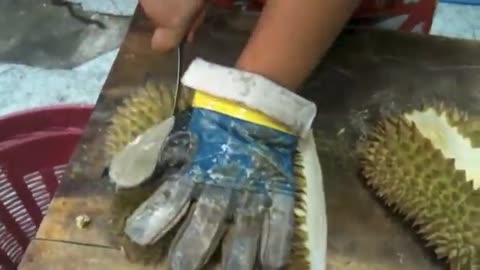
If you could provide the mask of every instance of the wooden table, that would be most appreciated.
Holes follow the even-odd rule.
[[[380,31],[347,30],[338,40],[335,46],[304,87],[303,94],[317,103],[319,112],[314,124],[319,152],[324,172],[329,228],[328,253],[328,269],[333,270],[429,270],[446,269],[442,262],[435,261],[430,250],[422,248],[423,244],[410,227],[381,204],[364,185],[358,173],[358,165],[352,150],[357,140],[380,115],[407,109],[426,101],[440,100],[449,102],[475,115],[480,115],[480,44],[475,42]],[[101,176],[106,161],[103,152],[104,130],[116,106],[136,87],[143,84],[147,73],[168,81],[175,81],[175,54],[160,55],[149,48],[152,30],[141,13],[137,12],[102,92],[85,134],[77,148],[65,177],[34,240],[29,247],[19,268],[23,270],[47,269],[52,270],[129,269],[154,269],[128,262],[109,234],[111,228],[109,210],[112,200],[112,187]],[[210,18],[202,29],[196,43],[187,48],[188,59],[197,55],[209,60],[231,65],[239,53],[255,20],[244,16],[234,15],[228,19],[220,13]],[[86,214],[92,218],[92,224],[82,231],[75,226],[75,216]]]

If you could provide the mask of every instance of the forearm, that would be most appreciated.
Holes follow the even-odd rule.
[[[357,0],[269,0],[265,6],[256,28],[238,60],[237,68],[262,75],[279,84],[295,91],[308,76],[334,41],[357,6]]]

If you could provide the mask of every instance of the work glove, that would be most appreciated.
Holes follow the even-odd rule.
[[[215,250],[222,249],[222,269],[254,269],[258,257],[261,269],[280,269],[288,264],[294,226],[295,194],[294,157],[299,139],[307,133],[316,113],[316,108],[314,104],[260,76],[195,59],[182,78],[183,85],[195,90],[190,118],[185,128],[175,128],[175,119],[169,119],[157,127],[157,131],[146,140],[161,152],[157,166],[163,168],[162,183],[154,193],[127,219],[124,232],[132,241],[143,246],[155,243],[174,230],[175,236],[168,251],[168,263],[171,269],[187,270],[200,269],[207,263]]]

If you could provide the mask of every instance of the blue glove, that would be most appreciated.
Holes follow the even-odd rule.
[[[132,215],[126,222],[125,232],[131,240],[141,245],[149,245],[161,240],[166,234],[173,231],[175,236],[170,246],[168,261],[171,269],[202,269],[218,248],[222,248],[222,262],[224,269],[254,269],[258,258],[261,269],[279,269],[288,265],[294,226],[295,190],[294,161],[299,135],[292,131],[291,126],[281,123],[263,112],[233,101],[208,94],[203,91],[196,91],[190,118],[186,129],[174,132],[168,138],[162,153],[160,164],[175,169],[163,174],[163,184]]]

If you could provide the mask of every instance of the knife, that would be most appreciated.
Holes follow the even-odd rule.
[[[172,114],[176,114],[178,111],[178,107],[179,97],[181,93],[181,79],[183,72],[183,59],[184,47],[186,42],[186,38],[184,38],[180,43],[177,48],[177,71],[176,86],[174,94],[173,110]]]

